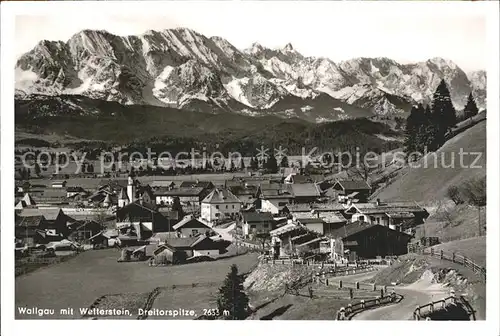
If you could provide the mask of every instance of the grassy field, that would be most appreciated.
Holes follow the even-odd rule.
[[[415,162],[414,168],[407,167],[402,169],[394,179],[386,187],[371,195],[372,199],[379,198],[383,200],[403,200],[428,201],[442,199],[446,196],[446,192],[449,186],[454,185],[458,185],[471,178],[485,176],[486,172],[486,121],[483,121],[446,142],[437,152],[436,161],[430,153],[427,156],[427,167],[422,159],[417,163],[421,166],[419,168]],[[460,158],[459,153],[462,148],[464,153],[463,157],[463,168],[460,162]],[[481,152],[481,158],[475,163],[476,156],[471,153]],[[451,165],[454,156],[454,165],[450,168],[442,167]],[[473,163],[482,168],[470,168]],[[437,167],[433,166],[437,162]],[[444,166],[442,163],[444,159]]]
[[[423,226],[419,227],[417,232],[417,236],[439,237],[440,242],[445,242],[473,238],[486,233],[484,227],[486,223],[486,207],[481,207],[480,215],[477,208],[466,204],[456,205],[451,201],[446,202],[437,202],[433,204],[427,204],[426,207],[430,214]],[[479,219],[481,225],[479,228]]]
[[[119,252],[115,249],[87,251],[66,262],[43,268],[31,273],[17,277],[15,281],[16,318],[39,318],[35,316],[20,315],[16,307],[35,307],[51,309],[55,309],[55,315],[51,318],[80,318],[79,313],[72,316],[63,315],[59,314],[59,309],[73,307],[76,311],[81,308],[88,308],[99,296],[129,293],[145,293],[150,292],[157,287],[185,284],[221,283],[228,272],[231,264],[236,264],[242,273],[249,271],[257,263],[257,255],[251,254],[209,262],[182,265],[170,267],[150,267],[144,262],[117,263]],[[182,306],[175,307],[168,303],[172,296],[162,296],[167,299],[158,298],[158,305],[166,305],[170,308],[194,309],[193,305],[199,297],[209,306],[204,308],[212,308],[202,295],[211,295],[217,286],[204,286],[195,291],[191,287],[185,288],[179,288],[171,292]]]
[[[433,246],[434,250],[442,250],[446,253],[450,254],[454,252],[467,257],[471,259],[479,265],[486,266],[486,236],[481,236],[483,237],[478,237],[466,239],[461,240],[453,241]]]

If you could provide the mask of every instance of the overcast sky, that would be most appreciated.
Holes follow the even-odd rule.
[[[137,35],[151,29],[156,30],[179,27],[188,27],[208,36],[221,36],[240,49],[247,48],[254,42],[273,48],[281,47],[290,42],[296,50],[307,56],[324,56],[336,61],[357,57],[388,57],[403,63],[421,61],[434,57],[443,57],[453,61],[466,71],[486,68],[486,20],[478,14],[463,12],[445,15],[438,14],[429,7],[420,7],[403,12],[374,11],[372,6],[352,11],[352,7],[313,3],[304,7],[304,3],[255,3],[231,2],[215,5],[207,3],[196,4],[178,2],[170,3],[167,10],[157,10],[146,16],[140,13],[125,15],[120,14],[95,16],[97,12],[74,11],[48,16],[17,16],[15,30],[16,56],[32,49],[37,42],[43,39],[67,41],[72,35],[84,29],[103,29],[118,35]]]

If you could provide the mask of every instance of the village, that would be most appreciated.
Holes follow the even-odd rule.
[[[40,263],[55,257],[73,255],[92,249],[115,249],[117,262],[141,261],[152,267],[213,260],[232,256],[249,249],[258,251],[268,259],[308,259],[342,263],[392,258],[405,254],[415,237],[415,230],[430,214],[415,202],[386,202],[380,199],[370,200],[374,188],[365,180],[337,174],[309,174],[302,169],[281,167],[277,174],[214,174],[203,180],[195,179],[189,175],[182,176],[183,180],[167,180],[162,177],[142,181],[133,171],[122,177],[99,180],[97,188],[85,188],[75,183],[78,179],[60,180],[52,177],[48,186],[36,185],[36,181],[17,181],[15,214],[16,270],[23,274],[23,266]]]

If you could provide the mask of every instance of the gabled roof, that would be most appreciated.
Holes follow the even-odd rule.
[[[315,183],[305,183],[301,184],[290,184],[291,192],[294,196],[295,197],[319,197],[320,195],[319,189]]]
[[[60,208],[26,208],[22,210],[21,210],[19,214],[20,217],[26,217],[41,216],[45,217],[45,219],[50,221],[54,220],[58,217],[60,213],[64,214]]]
[[[366,181],[362,180],[338,180],[335,184],[335,185],[339,185],[342,189],[347,190],[371,190],[370,186]]]
[[[249,223],[262,222],[266,222],[273,221],[274,219],[272,213],[268,212],[243,212],[242,215],[244,221]]]
[[[195,218],[191,215],[187,215],[189,216],[186,216],[179,222],[173,226],[173,229],[176,230],[183,228],[200,228],[209,229],[209,227],[200,221]]]
[[[227,189],[222,189],[216,188],[208,195],[203,199],[202,203],[216,204],[233,203],[241,203],[241,202],[232,192]]]
[[[27,193],[22,197],[22,201],[24,201],[27,206],[32,206],[36,205],[36,203],[33,199],[29,193]]]

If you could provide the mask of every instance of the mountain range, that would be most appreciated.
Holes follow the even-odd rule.
[[[455,108],[462,110],[471,91],[481,109],[486,107],[486,72],[482,70],[467,74],[450,60],[435,58],[412,64],[401,64],[388,58],[356,58],[336,63],[327,58],[304,56],[290,44],[280,49],[269,49],[255,42],[249,49],[240,50],[222,37],[207,37],[185,27],[159,31],[149,31],[139,36],[117,36],[105,31],[85,30],[73,35],[67,42],[42,40],[30,51],[21,56],[16,63],[16,98],[25,101],[44,95],[52,96],[75,95],[127,105],[148,105],[212,113],[230,112],[250,116],[277,116],[283,118],[297,118],[316,123],[363,117],[382,117],[405,116],[414,103],[428,103],[442,78],[448,83]]]

